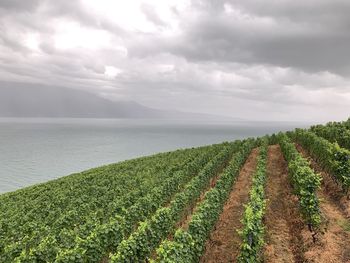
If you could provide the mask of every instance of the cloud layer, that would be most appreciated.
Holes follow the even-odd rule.
[[[287,0],[272,0],[268,1],[250,0],[239,1],[185,0],[153,1],[73,0],[54,1],[44,0],[2,0],[0,4],[0,80],[9,81],[60,85],[66,87],[87,90],[112,100],[132,100],[151,107],[209,113],[252,119],[289,120],[317,120],[321,121],[346,118],[350,115],[350,65],[348,57],[350,41],[350,2],[345,0],[311,0],[306,2]]]

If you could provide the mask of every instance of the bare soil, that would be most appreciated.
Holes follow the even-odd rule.
[[[302,235],[302,232],[304,225],[298,210],[298,200],[292,191],[288,177],[287,164],[278,145],[269,146],[268,152],[267,173],[266,198],[268,199],[265,217],[266,233],[264,253],[264,262],[273,263],[277,263],[304,262]]]
[[[178,222],[177,223],[175,228],[177,229],[179,228],[183,228],[185,231],[188,227],[188,225],[191,220],[192,216],[196,211],[196,209],[200,203],[204,200],[205,195],[209,190],[215,186],[218,179],[219,179],[219,174],[221,173],[219,173],[214,176],[216,177],[211,178],[209,186],[202,192],[200,196],[191,206],[186,209],[182,219]]]
[[[214,177],[212,177],[208,186],[206,189],[201,192],[200,197],[196,199],[193,203],[187,206],[183,212],[181,219],[176,223],[174,229],[180,229],[178,228],[187,229],[188,225],[191,220],[192,216],[195,212],[198,206],[203,200],[207,192],[216,185],[216,183],[223,171],[227,166],[234,156],[234,153],[233,156],[228,160],[221,165],[218,170]],[[156,259],[157,257],[157,253],[155,249],[151,254],[150,259]],[[173,234],[175,233],[170,233],[167,238],[168,240],[172,240],[173,238]]]
[[[339,188],[331,178],[329,174],[323,171],[320,167],[308,154],[303,148],[298,145],[297,146],[298,151],[306,158],[310,160],[312,168],[322,176],[323,180],[321,188],[317,193],[320,200],[320,206],[325,222],[325,232],[323,235],[319,235],[316,243],[313,243],[308,237],[307,233],[303,234],[305,242],[305,257],[307,262],[332,263],[341,262],[350,263],[350,228],[348,200],[342,194]]]
[[[188,225],[191,220],[193,214],[195,213],[198,206],[204,199],[205,195],[211,188],[215,187],[217,181],[220,177],[223,171],[227,166],[234,156],[233,154],[233,157],[229,160],[222,164],[213,178],[212,177],[208,186],[204,191],[202,191],[199,198],[195,200],[195,202],[188,206],[184,212],[182,217],[180,221],[175,225],[175,229],[182,228],[186,230],[188,227]],[[171,239],[172,237],[170,234],[169,238]]]
[[[254,149],[249,156],[242,169],[241,170],[228,199],[224,206],[223,211],[210,236],[206,243],[205,251],[200,261],[202,263],[220,263],[235,262],[238,255],[241,242],[241,239],[237,231],[242,228],[240,220],[241,220],[244,210],[244,204],[248,201],[249,195],[249,191],[251,186],[253,174],[256,168],[257,163],[258,149]]]

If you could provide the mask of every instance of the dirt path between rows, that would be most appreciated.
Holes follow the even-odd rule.
[[[268,153],[266,194],[267,204],[265,217],[266,233],[265,239],[266,243],[264,250],[264,262],[273,263],[277,263],[304,262],[302,235],[302,230],[304,226],[298,210],[298,200],[292,193],[292,189],[288,179],[287,164],[278,145],[269,146]]]
[[[194,203],[187,207],[182,218],[179,222],[176,223],[175,228],[176,229],[181,228],[185,230],[187,230],[193,214],[195,213],[197,209],[199,204],[204,200],[205,196],[205,194],[209,191],[214,187],[215,187],[217,181],[221,175],[226,165],[214,176],[214,177],[210,179],[210,182],[208,186],[201,192],[200,197],[196,199]]]
[[[339,262],[350,263],[350,226],[348,204],[349,201],[341,195],[340,191],[336,184],[331,179],[329,174],[325,173],[320,167],[308,154],[303,148],[297,145],[297,149],[303,156],[311,161],[311,167],[322,176],[323,180],[321,188],[317,193],[320,200],[320,207],[325,220],[326,231],[324,235],[319,235],[318,241],[314,243],[307,238],[307,233],[304,234],[305,246],[305,256],[307,262],[330,263],[337,263]]]
[[[235,262],[238,255],[241,243],[241,239],[238,234],[237,230],[243,228],[240,221],[242,217],[244,209],[244,204],[248,201],[249,195],[249,191],[251,186],[253,174],[256,168],[257,163],[258,149],[253,149],[246,162],[241,170],[228,199],[224,206],[223,211],[210,236],[206,243],[204,253],[200,260],[201,263],[222,263]]]
[[[218,169],[214,177],[211,178],[209,183],[207,187],[203,190],[198,198],[192,203],[187,206],[183,212],[181,219],[176,223],[174,229],[178,229],[181,228],[185,230],[187,229],[190,222],[192,218],[192,215],[195,213],[198,206],[204,199],[205,198],[205,194],[209,191],[214,187],[215,187],[217,181],[234,157],[235,152],[228,160],[227,160],[223,163],[221,165]],[[154,260],[157,258],[157,254],[156,249],[151,253],[150,260]],[[174,240],[173,239],[174,232],[171,232],[167,237],[166,239],[170,240]]]
[[[176,229],[181,228],[186,230],[188,227],[188,225],[191,220],[193,214],[195,213],[198,206],[204,199],[205,198],[205,194],[209,191],[214,187],[215,187],[217,180],[219,179],[223,172],[227,167],[234,157],[234,154],[220,166],[216,173],[214,177],[211,178],[209,183],[207,187],[203,190],[198,198],[191,204],[186,208],[181,219],[176,223],[175,228]],[[172,239],[172,235],[169,235],[168,239]]]

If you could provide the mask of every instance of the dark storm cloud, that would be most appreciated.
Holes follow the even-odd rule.
[[[244,1],[208,1],[193,1],[192,6],[195,18],[179,14],[180,23],[182,31],[175,39],[164,38],[157,35],[141,39],[142,45],[136,41],[138,37],[132,36],[125,41],[130,43],[130,54],[143,57],[163,52],[167,52],[195,61],[223,61],[253,64],[266,64],[284,67],[293,67],[308,71],[322,71],[326,70],[341,74],[348,73],[349,69],[347,55],[350,42],[350,1],[334,1],[314,0],[306,2],[294,1],[271,1],[267,3],[252,0]],[[72,18],[83,24],[108,30],[115,34],[128,37],[124,30],[104,19],[94,16],[93,11],[86,8],[81,1],[33,1],[1,1],[0,7],[7,9],[26,11],[33,10],[40,5],[46,6],[47,15]],[[154,10],[152,5],[144,3],[139,7],[150,22],[162,27],[167,25]],[[4,37],[3,42],[12,47],[20,46],[13,40]],[[225,12],[225,6],[231,8],[231,12]],[[24,23],[28,22],[22,18]]]
[[[142,47],[132,47],[130,55],[145,56],[162,51],[171,53],[196,61],[219,61],[236,62],[252,64],[266,64],[284,67],[293,67],[308,71],[330,71],[341,74],[349,73],[349,66],[348,57],[350,42],[350,1],[312,1],[308,2],[294,1],[272,1],[268,3],[260,1],[195,1],[198,13],[195,18],[184,19],[182,23],[183,33],[173,41],[168,39],[151,39]],[[155,47],[153,43],[160,43],[159,47]]]

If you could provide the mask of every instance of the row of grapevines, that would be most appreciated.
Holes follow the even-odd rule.
[[[20,255],[26,255],[31,253],[31,248],[35,247],[33,252],[37,251],[52,255],[58,247],[57,243],[69,246],[74,243],[77,229],[82,228],[88,234],[96,224],[103,222],[100,218],[106,217],[108,222],[109,214],[119,212],[115,210],[110,211],[110,207],[129,207],[132,203],[131,199],[137,200],[155,186],[164,181],[167,174],[169,178],[175,171],[183,169],[184,164],[192,160],[213,146],[193,149],[179,150],[172,153],[159,154],[152,156],[106,166],[70,176],[0,196],[1,206],[0,230],[2,237],[0,241],[0,261],[10,262]],[[138,191],[127,192],[135,188],[142,189],[142,192]],[[118,202],[127,196],[124,203]],[[81,196],[77,197],[75,193],[81,193]],[[52,215],[57,215],[55,222]],[[221,148],[220,144],[214,147]],[[53,237],[58,236],[58,241]],[[48,261],[45,257],[43,261]]]
[[[24,235],[28,234],[32,235],[34,230],[38,229],[43,225],[50,225],[53,229],[60,224],[68,224],[70,219],[76,217],[70,213],[69,217],[65,217],[66,212],[74,211],[76,213],[83,214],[84,210],[93,211],[102,206],[107,200],[110,201],[109,197],[116,196],[120,197],[132,187],[135,187],[134,182],[139,180],[129,180],[134,176],[139,179],[144,178],[151,179],[144,171],[138,177],[138,171],[143,170],[147,171],[147,167],[152,166],[149,172],[156,173],[166,166],[161,164],[159,157],[144,158],[136,163],[130,163],[126,162],[119,165],[112,165],[74,175],[31,187],[11,193],[0,196],[1,200],[0,204],[1,222],[3,232],[14,241],[19,241]],[[171,162],[171,156],[178,161],[174,154],[166,154],[163,159],[167,162]],[[114,181],[117,181],[124,186],[121,187]],[[28,222],[32,222],[30,226],[27,225]],[[180,157],[180,153],[176,154]]]
[[[96,262],[100,261],[102,257],[108,253],[108,251],[115,250],[116,248],[122,240],[128,237],[138,223],[147,217],[162,205],[169,201],[173,194],[181,190],[184,184],[208,162],[217,154],[217,151],[212,151],[195,161],[192,167],[189,167],[189,171],[185,170],[174,175],[164,182],[162,186],[152,189],[150,193],[128,209],[120,212],[120,214],[105,225],[100,225],[85,239],[77,239],[77,245],[72,249],[62,250],[58,253],[57,262],[68,262],[74,256],[75,261]]]
[[[132,205],[127,209],[123,208],[125,204],[120,203],[121,206],[115,210],[118,214],[105,223],[91,221],[93,222],[88,225],[88,232],[86,236],[83,231],[86,229],[81,227],[70,232],[69,236],[71,240],[69,244],[60,241],[60,235],[47,235],[37,247],[33,248],[27,253],[22,253],[18,260],[26,262],[31,261],[33,262],[42,260],[45,261],[53,261],[57,256],[57,261],[70,262],[73,257],[90,262],[98,262],[109,247],[115,247],[126,234],[129,229],[139,220],[148,213],[155,209],[157,205],[162,204],[171,193],[173,189],[179,187],[195,173],[218,149],[214,148],[203,154],[192,156],[192,161],[183,165],[182,170],[164,174],[162,175],[163,181],[156,187],[151,189],[147,195],[138,199],[136,203]],[[143,185],[138,188],[144,187]]]
[[[336,143],[332,143],[325,139],[318,136],[311,132],[304,130],[300,129],[296,129],[294,133],[293,132],[291,136],[308,151],[317,162],[327,171],[332,175],[334,179],[342,188],[345,193],[348,193],[350,186],[350,151],[346,149],[342,148]]]
[[[320,225],[321,221],[321,216],[319,204],[319,200],[316,193],[317,189],[320,187],[321,181],[321,176],[315,173],[310,167],[310,163],[304,158],[300,154],[295,147],[295,146],[285,134],[281,133],[279,135],[279,142],[284,156],[288,163],[288,168],[289,174],[293,188],[297,196],[298,196],[300,209],[304,219],[309,227],[310,231],[317,231]]]
[[[217,182],[215,186],[211,190],[207,192],[202,203],[198,207],[198,208],[192,217],[187,230],[182,229],[178,229],[175,234],[173,240],[167,240],[163,241],[157,250],[158,257],[155,260],[155,262],[167,263],[184,262],[188,263],[193,262],[197,262],[202,254],[204,249],[205,243],[221,212],[222,212],[223,206],[229,195],[236,178],[241,168],[252,149],[256,146],[256,140],[247,140],[242,146],[240,150],[234,157]]]
[[[350,129],[350,118],[348,118],[348,120],[341,122],[342,125],[347,128]]]
[[[122,262],[126,263],[141,262],[145,261],[159,244],[161,240],[167,237],[174,229],[175,224],[179,221],[186,207],[190,206],[200,195],[205,188],[209,185],[210,179],[214,177],[225,162],[226,162],[230,159],[233,153],[232,149],[226,149],[215,158],[210,161],[200,174],[187,185],[183,192],[178,193],[168,206],[158,210],[150,220],[143,222],[135,232],[127,239],[122,242],[114,254],[110,256],[112,262]]]
[[[267,153],[267,148],[268,142],[266,137],[259,149],[259,153],[256,171],[253,178],[252,187],[250,191],[250,201],[245,207],[245,209],[242,221],[243,229],[240,233],[242,240],[241,250],[238,258],[238,262],[245,263],[261,262],[261,249],[264,244],[264,226],[263,219],[266,205],[265,194],[266,175]]]
[[[350,148],[350,130],[346,128],[346,127],[339,123],[329,123],[326,125],[316,125],[311,127],[310,130],[315,133],[315,134],[328,140],[333,143],[337,142],[340,146],[349,150]]]
[[[350,129],[350,119],[349,117],[346,121],[336,122],[329,122],[325,125],[329,126],[342,127],[346,127],[344,128]]]

